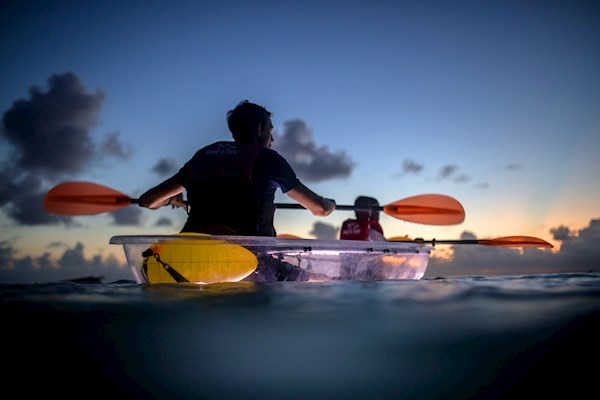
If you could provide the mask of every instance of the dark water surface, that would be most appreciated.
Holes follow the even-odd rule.
[[[535,397],[554,395],[564,390],[572,399],[596,392],[600,333],[600,274],[556,274],[544,275],[457,278],[375,282],[342,281],[319,283],[281,282],[266,284],[239,283],[202,286],[166,285],[145,286],[131,282],[97,283],[59,283],[20,285],[0,285],[0,310],[2,317],[2,356],[4,388],[23,395],[54,395],[63,398],[84,398],[92,396],[114,396],[119,398],[194,399],[426,399],[505,398],[534,393]]]

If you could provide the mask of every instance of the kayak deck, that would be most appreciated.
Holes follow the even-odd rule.
[[[263,282],[279,280],[323,281],[332,280],[358,280],[421,279],[425,273],[428,263],[431,249],[430,245],[408,241],[404,242],[301,239],[247,236],[213,236],[186,233],[175,235],[143,235],[113,236],[108,243],[122,245],[129,266],[137,282],[141,284],[186,282],[201,283],[230,282],[244,280]],[[277,279],[272,272],[274,265],[293,272],[283,279]]]

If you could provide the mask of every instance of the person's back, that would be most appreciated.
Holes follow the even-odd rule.
[[[216,234],[243,235],[257,235],[261,234],[272,235],[269,231],[258,232],[255,222],[259,206],[254,196],[252,184],[253,167],[257,156],[261,150],[260,146],[249,144],[245,145],[232,142],[217,142],[198,151],[190,161],[179,171],[177,180],[187,188],[187,196],[190,207],[188,220],[182,230],[188,232],[198,232]]]

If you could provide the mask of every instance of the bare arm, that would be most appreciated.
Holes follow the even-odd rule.
[[[156,209],[170,204],[178,207],[185,206],[181,195],[185,189],[185,188],[176,182],[173,178],[169,178],[160,184],[141,195],[138,201],[139,206],[152,209]]]
[[[299,186],[286,192],[287,195],[317,216],[326,216],[335,210],[336,205],[334,201],[322,197],[313,192],[301,183]]]

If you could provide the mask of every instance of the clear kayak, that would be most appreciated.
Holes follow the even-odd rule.
[[[127,261],[137,283],[144,284],[167,283],[191,283],[202,284],[222,282],[252,281],[257,282],[286,281],[373,280],[407,279],[420,280],[426,272],[431,249],[429,244],[406,241],[370,241],[328,240],[243,236],[216,236],[186,233],[174,235],[142,235],[112,236],[109,244],[119,244],[123,246]]]

